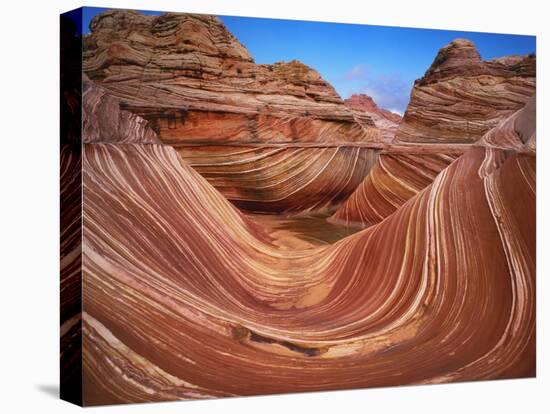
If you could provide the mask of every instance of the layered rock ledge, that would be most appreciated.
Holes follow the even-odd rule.
[[[168,13],[158,16],[146,16],[134,11],[117,10],[103,13],[95,17],[90,24],[91,34],[84,38],[84,73],[122,101],[125,108],[147,119],[164,142],[341,142],[379,142],[380,138],[378,130],[354,114],[344,103],[331,85],[324,80],[318,72],[296,60],[271,64],[256,64],[247,50],[215,16]]]
[[[400,143],[473,143],[480,139],[485,133],[525,105],[529,97],[535,94],[536,84],[536,59],[534,55],[520,56],[513,56],[484,61],[471,41],[462,39],[457,39],[441,49],[423,78],[417,80],[412,91],[409,105],[396,133],[395,142]]]

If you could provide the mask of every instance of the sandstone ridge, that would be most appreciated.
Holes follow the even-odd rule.
[[[441,49],[423,77],[415,82],[408,107],[395,136],[395,143],[460,143],[467,144],[476,142],[488,131],[516,111],[522,108],[536,90],[536,59],[534,55],[505,57],[484,61],[471,41],[462,39],[457,39]]]
[[[347,107],[331,85],[315,70],[296,60],[271,64],[256,64],[246,48],[229,32],[220,19],[214,16],[168,13],[158,16],[146,16],[137,12],[116,10],[103,13],[95,17],[90,24],[91,33],[84,38],[83,68],[88,77],[98,83],[112,94],[124,101],[125,108],[148,120],[162,141],[170,143],[185,142],[320,142],[324,143],[346,142],[379,143],[379,131],[363,119],[358,119]]]

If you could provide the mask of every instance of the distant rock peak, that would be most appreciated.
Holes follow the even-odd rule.
[[[248,51],[226,27],[218,17],[209,15],[178,13],[166,13],[157,16],[151,15],[145,15],[133,10],[109,10],[95,16],[90,23],[90,29],[91,33],[88,37],[93,39],[95,35],[108,32],[112,37],[111,41],[129,41],[149,47],[158,47],[183,53],[198,51],[206,55],[223,56],[248,62],[253,62],[253,58]],[[151,34],[152,38],[144,37],[143,33]]]
[[[447,45],[440,49],[431,67],[444,67],[458,64],[461,62],[481,62],[482,59],[474,43],[466,39],[455,39]]]
[[[379,107],[372,97],[363,93],[358,94],[353,94],[348,98],[344,100],[345,104],[349,107],[354,109],[363,110],[367,112],[371,112],[378,113],[386,118],[391,120],[394,122],[399,122],[402,116],[397,113],[384,108]]]
[[[391,142],[394,136],[401,119],[400,115],[383,108],[380,108],[371,96],[363,93],[359,94],[354,94],[344,100],[345,105],[356,112],[356,118],[359,118],[361,115],[370,117],[375,126],[380,129],[383,140],[387,143]]]
[[[414,83],[422,85],[459,76],[476,76],[480,75],[503,76],[507,77],[517,75],[522,75],[534,73],[535,61],[535,55],[516,56],[507,56],[484,61],[478,51],[475,45],[472,41],[465,39],[456,39],[440,49],[433,62],[422,78],[418,80]]]
[[[438,77],[442,74],[449,75],[455,73],[461,73],[467,70],[475,70],[477,73],[483,66],[483,61],[474,43],[466,39],[455,39],[447,45],[441,48],[424,76],[423,80],[427,80]]]

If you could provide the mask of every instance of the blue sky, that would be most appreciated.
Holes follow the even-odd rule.
[[[342,97],[346,98],[355,93],[368,93],[381,107],[404,113],[415,78],[420,78],[429,67],[440,48],[456,38],[467,38],[475,43],[483,59],[489,59],[508,55],[535,53],[536,44],[534,36],[436,30],[363,25],[225,16],[219,16],[225,25],[247,48],[257,63],[269,63],[297,59],[320,72],[324,79],[331,83]],[[93,17],[105,9],[97,8],[84,8],[82,25],[85,33],[89,32],[89,23]],[[161,13],[145,11],[146,15]]]

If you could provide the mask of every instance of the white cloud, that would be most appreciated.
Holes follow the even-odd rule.
[[[396,109],[388,109],[389,111],[397,114],[401,116],[402,118],[404,114],[404,111]]]
[[[367,75],[367,69],[366,65],[362,64],[357,64],[359,65],[356,65],[342,76],[342,80],[349,81],[363,80],[366,79]]]

